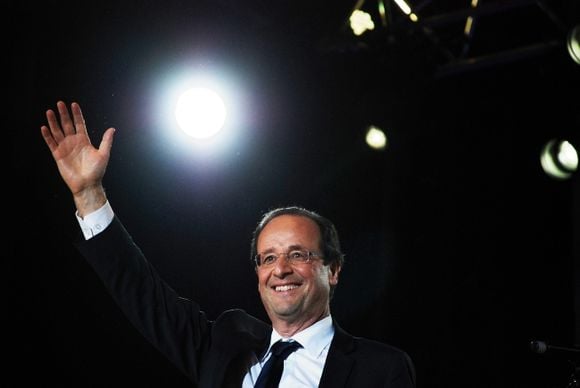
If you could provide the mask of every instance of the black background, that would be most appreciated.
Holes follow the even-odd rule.
[[[492,60],[472,60],[469,66],[450,66],[445,51],[407,24],[396,24],[387,32],[379,28],[356,41],[344,24],[355,2],[245,2],[160,2],[8,4],[12,90],[7,116],[12,144],[14,183],[6,189],[15,197],[4,204],[13,221],[7,225],[12,246],[5,275],[7,340],[4,386],[114,387],[119,386],[188,386],[189,382],[131,327],[72,244],[78,232],[73,202],[40,135],[45,109],[54,108],[57,100],[80,102],[95,145],[109,125],[118,128],[105,183],[112,206],[156,268],[175,290],[198,301],[212,319],[226,308],[240,307],[265,320],[249,258],[250,235],[261,213],[275,206],[298,204],[318,211],[336,222],[347,259],[332,305],[333,317],[351,333],[387,342],[408,351],[416,364],[419,387],[564,387],[571,372],[565,357],[533,354],[527,346],[532,338],[570,346],[578,341],[579,224],[578,176],[560,182],[544,174],[538,159],[548,139],[564,137],[580,145],[580,69],[563,49],[564,31],[551,28],[546,14],[530,8],[501,12],[508,20],[482,16],[475,30],[471,54]],[[247,112],[240,142],[223,153],[205,153],[192,146],[192,155],[163,141],[155,114],[155,80],[183,65],[195,71],[226,67],[245,86],[243,105]],[[364,130],[369,123],[386,127],[390,146],[382,153],[364,145]],[[552,6],[568,27],[580,20],[575,2],[553,2]],[[556,40],[563,44],[529,54],[510,48]],[[452,52],[461,44],[455,29],[436,31]],[[424,13],[446,13],[441,1],[435,11],[424,5]],[[505,49],[512,55],[494,58],[490,53]]]

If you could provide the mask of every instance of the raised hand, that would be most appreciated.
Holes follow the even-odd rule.
[[[102,182],[110,156],[113,139],[114,128],[106,129],[98,148],[94,147],[90,140],[80,106],[76,102],[71,104],[71,116],[65,103],[58,100],[57,105],[58,115],[51,109],[47,110],[46,115],[48,125],[41,126],[41,133],[53,156],[61,176],[71,191],[79,212],[81,216],[102,206],[106,199]]]

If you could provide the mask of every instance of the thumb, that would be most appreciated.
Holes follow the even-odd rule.
[[[113,137],[115,130],[116,129],[112,127],[108,129],[107,129],[103,135],[102,139],[99,146],[99,151],[104,152],[109,156],[110,152],[113,142]]]

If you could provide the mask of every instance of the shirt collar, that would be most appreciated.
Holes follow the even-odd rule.
[[[279,340],[294,340],[299,342],[305,350],[315,358],[319,357],[325,349],[327,349],[331,342],[334,334],[334,328],[332,324],[332,317],[329,315],[307,328],[297,333],[293,336],[289,338],[283,337],[274,329],[271,334],[270,345],[266,354],[268,354],[272,345]]]

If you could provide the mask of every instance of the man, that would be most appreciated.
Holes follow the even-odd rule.
[[[91,144],[80,107],[77,103],[71,103],[72,118],[65,103],[60,100],[57,104],[57,113],[49,109],[46,113],[48,124],[41,127],[41,132],[54,158],[61,176],[71,191],[77,211],[76,215],[85,238],[76,244],[79,250],[101,278],[115,300],[135,327],[158,349],[199,387],[253,387],[261,384],[261,372],[269,370],[273,361],[278,359],[278,376],[280,387],[375,387],[406,388],[415,386],[414,366],[406,353],[389,345],[349,335],[332,320],[329,303],[334,288],[337,284],[343,260],[337,233],[330,221],[314,212],[297,207],[275,209],[264,216],[256,228],[252,242],[252,255],[255,260],[259,294],[272,326],[236,309],[224,312],[214,321],[208,319],[195,302],[179,296],[161,279],[136,245],[110,206],[102,182],[109,159],[115,128],[106,129],[98,149]],[[282,343],[296,345],[279,358],[278,346]]]

